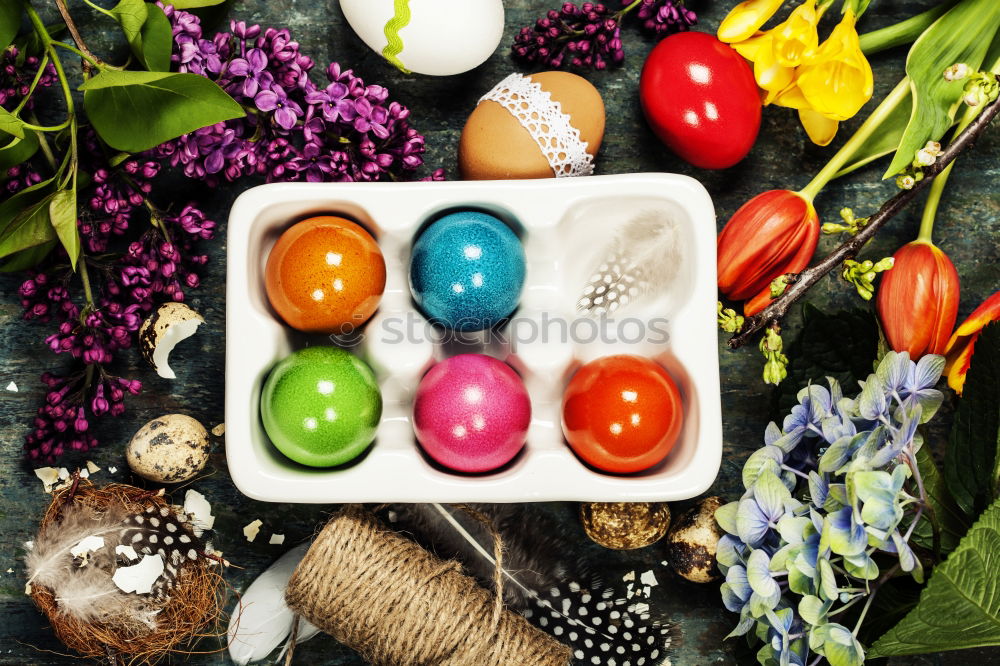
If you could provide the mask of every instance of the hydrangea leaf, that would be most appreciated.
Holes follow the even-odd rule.
[[[973,516],[997,496],[998,481],[1000,477],[1000,403],[997,399],[997,387],[1000,383],[1000,322],[984,327],[976,341],[975,350],[967,374],[963,392],[950,434],[949,444],[944,466],[944,475],[949,490],[960,508],[968,515]]]
[[[960,649],[1000,645],[1000,586],[995,583],[1000,566],[1000,500],[996,500],[982,515],[943,564],[935,568],[917,606],[898,624],[876,642],[870,650],[870,657],[918,654]]]
[[[810,382],[817,382],[826,377],[833,377],[843,386],[853,388],[870,373],[873,361],[876,357],[878,341],[878,327],[876,319],[870,310],[854,309],[831,312],[825,312],[807,302],[802,309],[802,326],[800,334],[789,342],[786,353],[791,360],[788,369],[788,377],[776,391],[774,409],[789,410],[797,403],[796,396],[798,388]]]
[[[94,128],[105,142],[113,148],[127,152],[141,152],[182,135],[206,126],[245,115],[242,107],[216,84],[204,77],[189,73],[145,72],[104,70],[79,87],[84,93],[84,102],[88,116]]]
[[[944,554],[950,553],[957,545],[960,539],[968,530],[969,522],[966,516],[958,506],[948,490],[943,476],[928,450],[922,448],[917,450],[916,457],[926,493],[940,529],[940,546]],[[932,549],[934,544],[932,524],[926,512],[914,530],[910,540],[926,549]]]

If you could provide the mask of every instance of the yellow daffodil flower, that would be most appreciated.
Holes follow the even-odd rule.
[[[808,0],[795,8],[784,22],[770,30],[733,45],[738,52],[754,64],[754,75],[758,85],[765,91],[764,104],[770,104],[787,88],[793,83],[795,71],[818,46],[817,26],[820,16],[815,7],[815,0]]]
[[[853,117],[871,97],[873,92],[873,75],[870,65],[861,50],[853,12],[848,10],[828,38],[812,53],[807,55],[801,65],[796,69],[793,83],[776,97],[775,103],[799,110],[800,119],[810,138],[819,145],[826,145],[834,138],[840,121]]]
[[[772,17],[783,4],[784,0],[747,0],[735,6],[720,24],[717,34],[719,40],[728,43],[741,42],[751,37],[766,21]]]

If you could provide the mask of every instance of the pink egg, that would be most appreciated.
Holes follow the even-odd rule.
[[[479,354],[462,354],[437,363],[422,379],[416,391],[413,420],[416,437],[427,454],[441,465],[459,472],[485,472],[501,467],[515,457],[525,443],[531,416],[530,401],[522,380],[508,365],[491,357]]]

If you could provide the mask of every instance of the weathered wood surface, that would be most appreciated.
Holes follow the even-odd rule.
[[[0,664],[72,664],[23,592],[22,544],[32,533],[49,498],[20,456],[22,441],[42,393],[38,374],[64,366],[45,346],[46,325],[21,322],[14,277],[0,277],[0,441],[3,452],[0,465]],[[346,25],[335,0],[237,0],[228,15],[249,22],[288,27],[322,68],[332,58],[390,89],[392,96],[411,108],[414,125],[427,136],[428,164],[444,166],[454,179],[457,143],[464,120],[480,95],[514,68],[506,50],[516,30],[550,7],[558,6],[558,0],[507,0],[507,29],[502,46],[486,65],[464,75],[442,79],[402,75],[365,47]],[[713,195],[721,225],[745,199],[768,188],[801,188],[833,152],[810,145],[791,110],[766,109],[759,142],[748,159],[730,171],[702,172],[681,162],[655,140],[642,119],[636,94],[641,64],[652,43],[631,27],[625,28],[626,65],[609,72],[586,74],[603,93],[608,111],[607,134],[597,165],[597,173],[660,171],[687,173],[701,180]],[[225,241],[221,237],[211,244],[212,259],[201,287],[190,300],[208,321],[197,335],[174,352],[175,381],[162,380],[139,362],[137,353],[126,354],[120,368],[122,375],[141,377],[146,387],[141,397],[130,399],[126,417],[100,425],[101,448],[85,456],[67,457],[61,464],[73,467],[90,458],[103,468],[95,480],[131,481],[122,448],[132,432],[149,419],[170,411],[191,414],[211,428],[223,420],[225,327]],[[573,504],[546,504],[533,509],[556,515],[576,529],[577,541],[566,546],[566,555],[597,560],[607,580],[617,581],[625,571],[655,569],[662,584],[654,590],[651,606],[675,623],[683,640],[672,656],[674,665],[737,664],[753,659],[740,640],[722,641],[735,620],[720,604],[717,585],[698,586],[677,580],[662,568],[662,545],[625,553],[603,551],[589,542],[577,525]],[[996,180],[1000,161],[1000,130],[992,129],[970,155],[961,159],[944,199],[935,238],[956,263],[963,280],[961,317],[1000,286],[1000,248]],[[308,538],[332,507],[262,504],[242,496],[228,479],[223,441],[217,439],[205,476],[190,484],[208,497],[218,517],[213,541],[239,569],[230,569],[229,582],[240,590],[286,547],[267,545],[270,532],[285,533],[287,545]],[[760,444],[772,400],[760,381],[760,358],[755,350],[727,351],[720,336],[725,449],[721,474],[712,492],[732,498],[741,491],[739,471],[744,458]],[[868,213],[893,192],[892,182],[879,182],[877,168],[868,168],[830,187],[817,203],[823,219],[834,219],[843,205]],[[325,636],[299,647],[295,663],[351,666],[364,663],[354,653]],[[874,242],[870,254],[882,257],[916,236],[919,208],[900,215]],[[862,25],[865,30],[895,21],[935,4],[934,0],[877,0]],[[199,196],[216,219],[224,222],[230,203],[249,183],[208,192],[181,180],[175,190],[178,200]],[[901,75],[904,49],[874,57],[877,99],[884,95]],[[895,660],[893,664],[965,664],[1000,660],[999,652],[987,650]],[[828,278],[807,299],[827,309],[852,305],[855,298],[845,285]],[[701,15],[700,29],[713,30],[732,2],[720,0],[691,1]],[[82,2],[69,2],[98,49],[108,41]],[[241,527],[258,517],[265,523],[260,538],[248,545]],[[190,657],[190,663],[228,663],[223,653]],[[200,648],[221,651],[222,642],[208,640]],[[858,123],[844,127],[838,145]],[[3,390],[13,380],[19,392]],[[821,249],[831,247],[832,239],[823,239]]]

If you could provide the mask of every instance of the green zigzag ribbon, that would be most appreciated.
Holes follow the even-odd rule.
[[[411,19],[409,0],[394,0],[394,16],[385,24],[384,31],[387,42],[381,53],[384,58],[405,74],[411,73],[398,57],[404,47],[403,42],[399,35],[399,31],[408,25]]]

